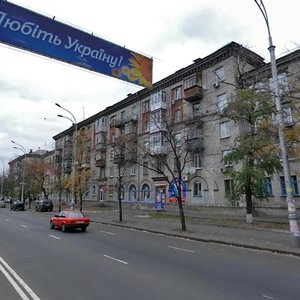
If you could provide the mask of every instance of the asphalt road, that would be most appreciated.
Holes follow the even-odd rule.
[[[92,223],[85,233],[78,231],[63,233],[59,229],[49,230],[49,213],[13,211],[6,208],[0,210],[0,299],[7,300],[21,299],[50,300],[56,299],[89,300],[123,299],[138,300],[170,299],[174,300],[201,299],[206,300],[233,299],[278,299],[287,300],[300,298],[300,259],[296,257],[193,241],[122,228]]]

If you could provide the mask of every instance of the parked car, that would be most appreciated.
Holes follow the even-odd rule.
[[[24,211],[25,209],[25,202],[20,200],[14,200],[11,204],[10,209],[13,210],[20,210]]]
[[[74,228],[80,228],[82,232],[85,232],[90,223],[90,219],[84,215],[81,211],[77,210],[63,210],[57,215],[55,215],[51,218],[50,223],[50,228],[53,229],[56,227],[61,229],[64,232],[69,229]]]
[[[53,211],[53,204],[52,200],[46,199],[42,200],[36,200],[35,203],[35,210],[38,211]]]
[[[4,200],[0,200],[0,206],[1,208],[5,208],[6,206],[6,204]]]

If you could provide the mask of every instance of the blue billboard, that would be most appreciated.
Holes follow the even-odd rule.
[[[93,35],[37,13],[9,2],[0,0],[0,42],[28,51],[52,58],[83,68],[112,77],[145,87],[151,88],[152,84],[152,70],[153,60],[150,58],[100,38]]]

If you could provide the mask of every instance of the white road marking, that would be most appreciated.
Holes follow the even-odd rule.
[[[6,277],[18,293],[21,296],[22,300],[30,300],[20,288],[17,284],[17,281],[21,287],[27,291],[27,292],[33,300],[40,300],[40,299],[32,290],[18,275],[4,260],[1,256],[0,259],[0,269],[1,271]],[[4,268],[5,266],[6,270]],[[9,272],[10,274],[7,273]],[[9,275],[11,274],[12,276]]]
[[[0,263],[0,270],[7,279],[17,292],[23,300],[29,300],[29,299],[19,286],[17,284],[14,280],[4,268]]]
[[[177,250],[191,253],[195,253],[195,251],[190,250],[182,248],[181,248],[170,246],[167,247],[173,249]]]
[[[115,258],[107,255],[104,255],[104,257],[105,257],[118,262],[124,264],[128,264],[128,262]]]
[[[5,221],[10,222],[10,220],[9,219],[5,219]]]
[[[101,230],[100,232],[111,235],[115,235],[115,233],[107,231],[105,231]]]
[[[52,238],[60,240],[61,238],[53,235],[49,235],[49,237],[53,237]]]
[[[26,225],[21,224],[21,227],[28,228],[28,226]]]
[[[274,298],[270,296],[264,295],[262,295],[262,297],[267,299],[274,300]]]

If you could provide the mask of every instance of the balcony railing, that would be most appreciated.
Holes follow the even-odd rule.
[[[185,97],[184,98],[186,101],[191,102],[193,102],[202,99],[203,95],[203,90],[201,86],[199,85],[195,85],[193,86],[188,88],[184,90]]]
[[[188,139],[186,142],[186,151],[193,152],[199,152],[203,151],[204,147],[203,142],[203,138],[191,138],[193,139]]]

